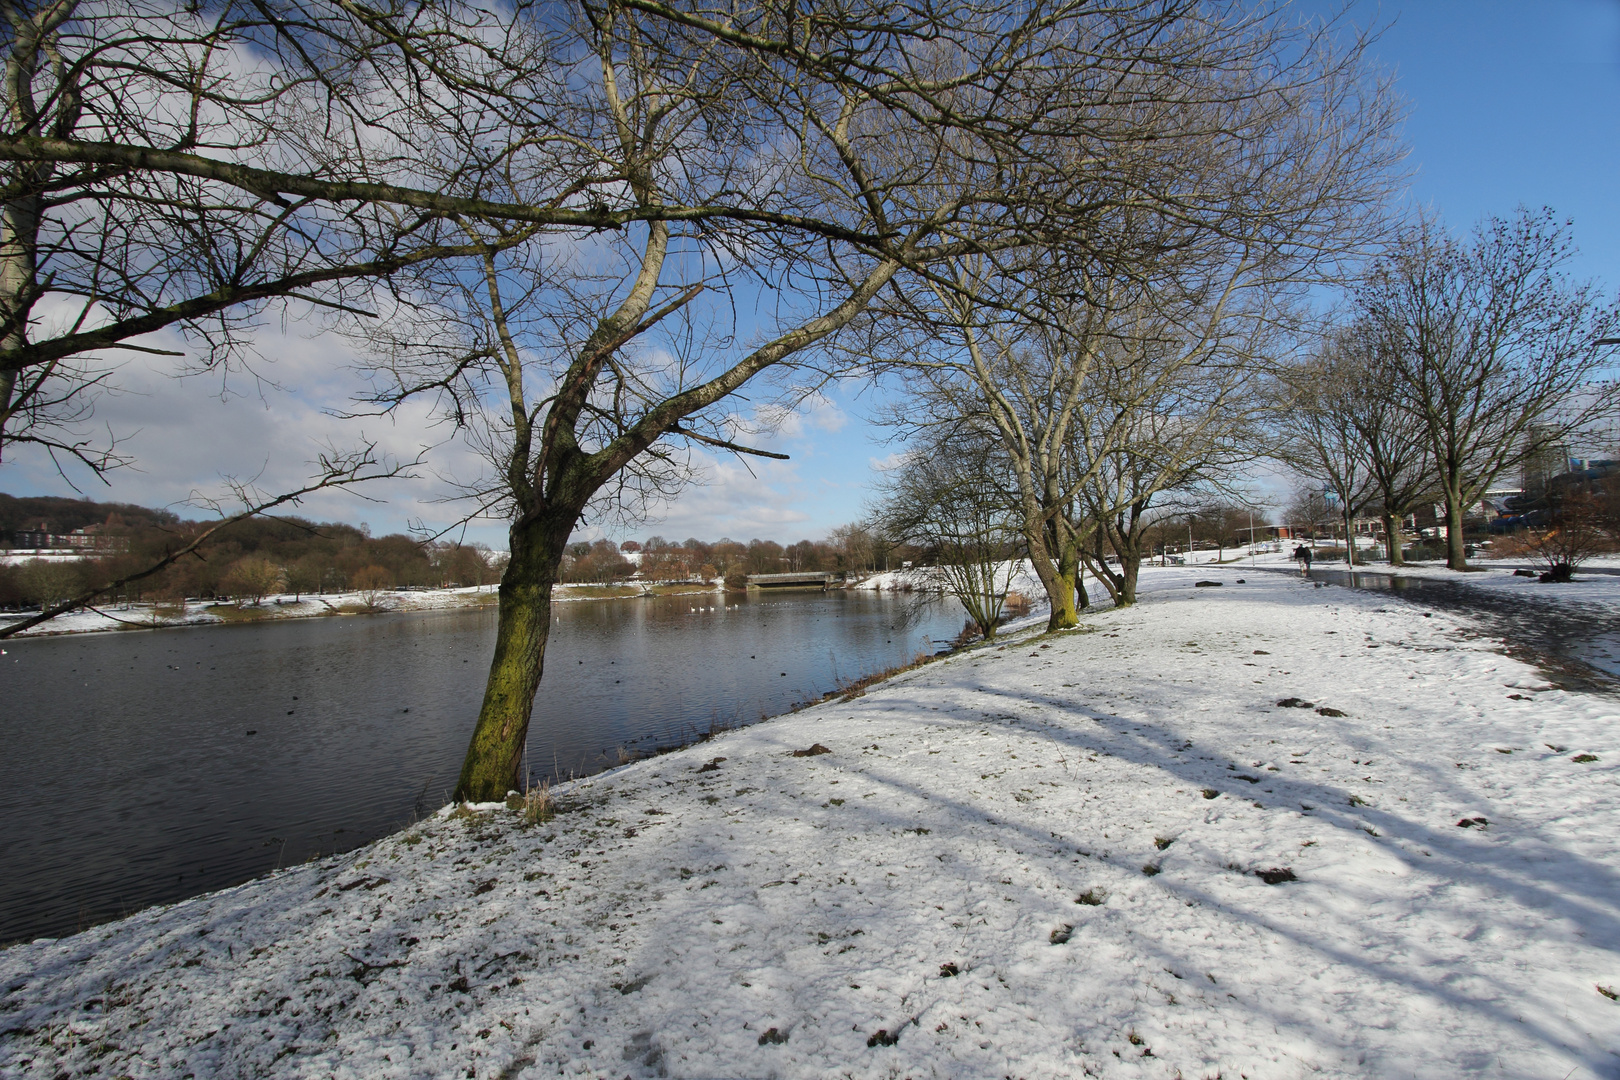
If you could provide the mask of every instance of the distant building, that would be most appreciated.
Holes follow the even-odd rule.
[[[17,530],[12,535],[11,547],[38,550],[56,550],[103,551],[122,550],[127,547],[127,539],[120,536],[108,535],[105,525],[92,525],[66,533],[59,533],[52,531],[47,521],[36,521],[31,527]]]

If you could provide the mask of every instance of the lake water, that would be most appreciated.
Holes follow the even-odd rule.
[[[0,942],[66,934],[107,918],[236,883],[277,868],[360,846],[441,806],[453,787],[481,697],[496,627],[491,608],[10,640],[0,661]],[[593,773],[655,748],[689,741],[713,728],[753,722],[820,695],[844,682],[932,651],[960,631],[963,615],[953,600],[913,609],[914,599],[860,592],[708,595],[558,604],[529,739],[530,772],[536,779]]]

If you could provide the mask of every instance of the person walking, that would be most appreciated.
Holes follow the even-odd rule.
[[[1308,576],[1312,559],[1312,551],[1306,544],[1299,544],[1292,555],[1300,566],[1302,576]]]

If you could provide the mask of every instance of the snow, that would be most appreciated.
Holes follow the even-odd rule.
[[[79,549],[0,549],[0,566],[13,566],[35,561],[51,563],[68,563],[84,561],[94,553]]]
[[[888,592],[901,591],[948,591],[948,584],[938,570],[932,567],[916,567],[898,570],[877,572],[850,587],[857,590]],[[996,569],[998,584],[1011,592],[1019,592],[1031,600],[1045,603],[1044,588],[1027,559],[1001,562]]]
[[[370,607],[366,593],[354,592],[314,596],[287,594],[266,596],[259,604],[187,600],[183,605],[105,604],[63,615],[22,632],[19,636],[33,636],[226,623],[218,611],[236,607],[260,619],[304,618],[367,612],[434,610],[494,603],[495,585],[372,594]],[[34,612],[0,615],[0,623],[23,619]]]
[[[1620,1006],[1597,988],[1620,990],[1620,762],[1614,697],[1559,690],[1455,616],[1243,566],[1144,569],[1141,605],[1087,613],[1082,630],[966,651],[870,689],[557,789],[562,814],[536,827],[504,807],[442,813],[367,848],[65,938],[0,951],[0,1074],[21,1075],[436,1077],[1298,1077],[1614,1077],[1620,1070]],[[1256,872],[1287,868],[1296,880],[1269,885]]]

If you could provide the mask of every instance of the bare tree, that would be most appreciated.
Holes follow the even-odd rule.
[[[874,548],[874,539],[870,530],[861,523],[851,523],[834,528],[829,535],[829,543],[835,547],[845,571],[857,573],[873,568]]]
[[[993,639],[1000,623],[1009,588],[1021,528],[1015,506],[995,481],[998,474],[990,445],[954,438],[923,450],[916,450],[881,484],[875,529],[892,543],[910,543],[927,551],[945,587],[962,605],[982,639]]]
[[[1368,392],[1368,373],[1359,356],[1330,336],[1312,359],[1283,367],[1279,373],[1276,412],[1279,418],[1278,453],[1282,460],[1321,485],[1334,496],[1345,529],[1347,565],[1355,565],[1354,521],[1376,489],[1362,427],[1355,420]]]
[[[1337,337],[1336,347],[1357,357],[1362,381],[1348,415],[1358,434],[1372,488],[1369,506],[1376,506],[1381,520],[1389,560],[1392,565],[1404,564],[1404,519],[1419,508],[1436,500],[1437,490],[1432,451],[1424,419],[1406,402],[1399,374],[1385,351],[1379,347],[1379,336],[1363,322],[1346,327]]]
[[[193,355],[175,370],[221,369],[251,360],[248,337],[269,304],[282,304],[293,318],[363,314],[373,307],[369,290],[402,267],[474,250],[448,216],[481,209],[478,174],[489,163],[462,156],[460,165],[434,141],[454,120],[476,126],[492,75],[511,68],[516,54],[491,63],[492,49],[471,43],[480,28],[499,41],[492,17],[467,10],[471,23],[437,8],[411,16],[296,0],[180,6],[148,0],[101,4],[48,0],[6,4],[0,30],[6,76],[0,92],[0,288],[0,447],[32,444],[100,471],[125,462],[114,437],[97,437],[91,425],[94,394],[117,378],[108,350],[185,357],[146,336],[170,327],[180,332]],[[547,221],[545,198],[532,199],[529,217]]]
[[[1613,413],[1620,400],[1620,383],[1598,383],[1603,340],[1620,327],[1620,308],[1601,299],[1594,284],[1572,282],[1563,268],[1574,252],[1569,226],[1544,209],[1484,222],[1465,243],[1427,219],[1407,229],[1358,292],[1358,305],[1379,336],[1379,344],[1397,373],[1408,407],[1422,419],[1446,509],[1448,567],[1467,570],[1464,528],[1466,514],[1498,477],[1547,446],[1566,441],[1570,435]]]
[[[392,592],[394,585],[394,577],[386,567],[369,565],[358,570],[351,576],[350,586],[359,596],[362,605],[369,611],[379,611],[383,606],[383,601]]]
[[[1051,630],[1076,626],[1080,556],[1095,523],[1077,510],[1079,491],[1114,470],[1113,450],[1141,432],[1135,410],[1191,371],[1263,360],[1253,347],[1268,336],[1258,328],[1290,319],[1288,298],[1302,283],[1333,278],[1340,258],[1368,244],[1380,231],[1380,208],[1393,156],[1388,97],[1361,75],[1362,41],[1336,53],[1320,38],[1257,14],[1204,25],[1198,48],[1183,55],[1174,107],[1148,114],[1168,126],[1149,134],[1149,121],[1137,121],[1157,154],[1150,191],[1159,196],[1178,183],[1201,194],[1187,205],[1142,197],[1099,217],[1084,247],[1060,240],[1017,261],[974,255],[953,261],[919,291],[883,309],[912,322],[915,336],[900,343],[881,335],[867,350],[903,357],[914,399],[895,414],[901,430],[951,423],[972,424],[997,437],[1010,465],[1032,565],[1049,596]],[[1161,102],[1161,73],[1148,62],[1129,81],[1139,100]],[[1111,516],[1137,498],[1130,493],[1122,504],[1093,508]],[[1126,380],[1105,369],[1117,364],[1131,366]],[[1118,397],[1127,384],[1138,401]]]
[[[1592,557],[1615,550],[1617,538],[1612,506],[1605,505],[1606,500],[1587,490],[1566,490],[1552,505],[1548,527],[1528,537],[1528,548],[1549,567],[1541,576],[1542,582],[1569,582],[1577,569]]]
[[[1074,469],[1085,476],[1070,512],[1075,533],[1083,537],[1082,557],[1118,606],[1134,604],[1149,530],[1168,513],[1185,513],[1219,495],[1236,468],[1252,462],[1263,449],[1262,426],[1266,405],[1259,388],[1260,366],[1251,360],[1268,352],[1269,327],[1261,321],[1248,324],[1250,337],[1232,340],[1232,363],[1220,363],[1218,355],[1186,366],[1176,363],[1178,338],[1144,323],[1136,340],[1121,343],[1105,378],[1098,379],[1085,414],[1092,419],[1069,444]]]
[[[35,558],[22,563],[19,575],[26,597],[40,606],[43,611],[52,609],[82,590],[83,568],[75,561]]]
[[[1087,47],[1150,40],[1165,16],[1144,6],[1100,13],[1036,4],[912,14],[896,24],[873,7],[801,25],[770,9],[738,11],[724,24],[649,4],[586,6],[568,26],[590,71],[569,89],[581,120],[574,145],[589,145],[596,169],[620,177],[646,224],[610,235],[498,248],[486,226],[468,222],[469,235],[493,239],[476,266],[424,266],[369,342],[379,361],[378,407],[428,394],[485,452],[494,467],[487,483],[471,487],[478,511],[509,515],[512,558],[503,576],[496,652],[480,717],[457,790],[460,797],[499,798],[516,780],[549,628],[549,595],[568,537],[585,515],[631,514],[685,482],[691,446],[749,455],[748,424],[723,408],[724,400],[767,371],[782,373],[773,390],[786,407],[828,373],[819,346],[858,317],[899,276],[928,280],[946,261],[972,253],[1005,253],[1070,233],[1081,237],[1099,211],[1082,174],[1051,168],[1090,135],[1050,118],[1073,116],[1105,77]],[[681,219],[662,208],[704,206],[740,191],[755,201],[756,214]],[[740,332],[729,320],[738,307],[755,314]]]

